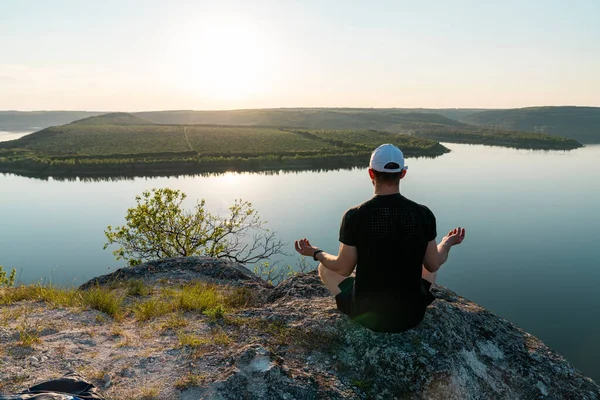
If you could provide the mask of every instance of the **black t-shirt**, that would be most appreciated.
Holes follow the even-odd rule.
[[[399,194],[377,195],[365,203],[350,209],[345,213],[341,223],[339,240],[343,243],[357,248],[358,258],[354,291],[354,314],[375,313],[384,318],[403,318],[402,314],[407,314],[405,319],[416,313],[425,313],[422,301],[423,296],[421,280],[423,260],[428,242],[437,238],[435,216],[427,207],[412,201]]]

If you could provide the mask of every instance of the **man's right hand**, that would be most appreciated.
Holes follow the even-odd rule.
[[[295,241],[295,250],[299,253],[304,256],[308,256],[312,257],[313,256],[315,251],[319,249],[315,246],[312,246],[309,241],[309,240],[305,238]]]
[[[442,243],[444,243],[450,246],[452,246],[457,245],[462,243],[465,237],[465,233],[466,233],[465,229],[460,227],[457,227],[449,232],[443,239]]]

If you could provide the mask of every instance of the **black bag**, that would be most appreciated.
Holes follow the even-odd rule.
[[[0,400],[77,400],[81,399],[102,400],[106,400],[97,390],[95,386],[84,379],[79,374],[72,372],[58,379],[44,382],[34,386],[20,393],[13,395],[0,395]]]

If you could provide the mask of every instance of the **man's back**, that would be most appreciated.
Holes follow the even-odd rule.
[[[340,242],[357,247],[358,259],[356,270],[356,296],[396,293],[401,292],[416,292],[420,287],[423,259],[428,242],[436,238],[436,226],[435,217],[427,207],[418,204],[399,194],[375,196],[370,200],[347,211],[343,219],[340,231]]]
[[[389,195],[377,195],[370,200],[347,211],[340,226],[340,242],[357,248],[358,259],[354,287],[354,314],[358,317],[365,314],[378,315],[380,319],[415,319],[424,312],[422,280],[422,264],[428,242],[436,238],[436,226],[435,217],[427,207],[417,204],[398,193]],[[403,321],[409,324],[413,321]]]

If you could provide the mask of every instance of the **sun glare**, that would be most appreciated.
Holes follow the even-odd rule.
[[[226,184],[234,184],[239,183],[239,182],[241,178],[241,174],[235,172],[229,171],[219,177],[219,180]]]
[[[267,45],[260,33],[257,26],[238,19],[219,17],[214,17],[209,19],[180,26],[176,39],[172,43],[172,47],[177,55],[177,78],[179,85],[187,91],[211,96],[216,99],[227,100],[243,99],[259,91],[265,85],[268,74],[267,55]]]

